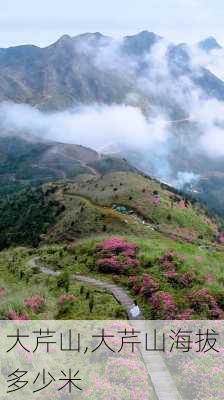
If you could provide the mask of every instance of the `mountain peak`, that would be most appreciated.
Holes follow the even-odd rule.
[[[156,41],[160,39],[162,39],[163,38],[157,35],[153,32],[147,31],[148,30],[144,30],[134,35],[126,36],[125,39],[133,40],[138,41],[138,40],[149,41]]]
[[[62,46],[66,44],[71,42],[72,41],[72,37],[67,34],[64,35],[57,40],[55,44],[58,45],[62,45]]]
[[[198,43],[198,47],[205,51],[211,51],[215,49],[219,49],[223,48],[221,46],[214,37],[211,36],[207,38]]]
[[[145,30],[135,35],[127,36],[124,38],[124,42],[123,47],[125,51],[131,54],[140,55],[148,51],[150,51],[150,48],[155,44],[163,38],[159,36],[152,32],[150,32]]]

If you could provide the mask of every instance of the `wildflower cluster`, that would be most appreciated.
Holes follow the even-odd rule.
[[[32,312],[36,313],[40,312],[45,303],[45,299],[41,296],[39,295],[35,295],[31,297],[24,300],[24,305],[31,310],[32,310]]]
[[[107,352],[105,353],[104,364],[101,358],[102,372],[100,373],[94,372],[90,379],[91,384],[85,394],[88,400],[103,400],[106,398],[111,398],[114,400],[124,400],[128,399],[133,400],[147,400],[153,396],[149,383],[146,369],[136,353],[131,353],[127,347],[126,351],[119,353],[119,355],[109,357]],[[107,332],[111,332],[112,335],[115,330],[123,331],[128,328],[125,322],[118,321],[110,322],[108,324]],[[113,346],[118,338],[114,337],[110,343]]]
[[[158,258],[157,261],[161,268],[166,271],[173,271],[175,272],[178,267],[183,264],[184,258],[179,256],[173,252],[168,250],[164,253],[164,255]]]
[[[14,310],[10,310],[7,314],[7,319],[10,320],[27,320],[29,319],[27,315],[24,313],[18,313]]]
[[[215,319],[223,319],[224,317],[224,313],[222,309],[220,308],[218,303],[216,299],[210,294],[208,289],[204,288],[194,292],[188,296],[192,307],[197,313],[204,313],[210,317],[208,318]]]
[[[110,272],[118,274],[123,274],[128,273],[131,269],[135,269],[140,265],[136,257],[137,245],[132,243],[129,243],[122,239],[117,237],[113,237],[104,241],[96,246],[96,258],[97,256],[96,264],[100,271],[105,272]]]
[[[72,304],[76,301],[76,297],[74,295],[68,294],[62,294],[59,298],[58,302],[60,306],[61,305],[65,305],[63,304],[68,303]]]
[[[150,304],[154,314],[155,314],[156,318],[167,320],[167,319],[170,320],[175,318],[176,308],[176,306],[172,296],[170,293],[162,291],[153,294],[150,300]]]
[[[145,296],[146,297],[150,297],[155,292],[159,290],[159,284],[153,279],[151,275],[147,274],[143,274],[142,276],[131,276],[129,279],[129,286],[135,294],[140,294]]]

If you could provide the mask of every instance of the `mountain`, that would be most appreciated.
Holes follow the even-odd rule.
[[[198,43],[198,47],[205,51],[209,52],[213,50],[222,49],[222,47],[217,41],[214,37],[209,37],[203,40]]]
[[[219,226],[214,218],[210,218],[200,204],[193,203],[172,189],[156,181],[138,174],[129,172],[115,172],[101,176],[81,175],[72,180],[49,183],[35,189],[29,189],[0,200],[0,257],[1,296],[0,313],[2,319],[17,319],[21,318],[39,319],[126,318],[127,310],[117,305],[116,309],[106,302],[93,283],[99,280],[102,289],[106,283],[112,283],[128,294],[132,299],[137,301],[145,319],[223,319],[224,308],[223,271],[224,253],[222,241],[224,236],[219,230]],[[75,295],[75,305],[71,304],[61,310],[58,299],[66,293]],[[25,299],[31,298],[35,300],[37,295],[44,301],[44,308],[34,310],[29,308]],[[93,304],[89,313],[89,305],[90,299]],[[82,280],[81,284],[75,280]]]
[[[0,208],[1,212],[0,225],[0,238],[1,248],[7,247],[11,245],[31,245],[35,246],[41,242],[46,243],[68,243],[80,238],[87,238],[97,234],[131,234],[141,237],[148,237],[150,231],[160,233],[172,241],[178,240],[184,243],[201,243],[214,242],[214,238],[217,237],[219,228],[216,220],[208,217],[206,211],[201,204],[195,204],[189,197],[185,197],[173,189],[155,180],[133,172],[118,171],[101,175],[81,174],[68,180],[64,179],[54,183],[50,182],[36,188],[25,188],[17,193],[0,198]]]
[[[138,34],[124,37],[124,39],[121,47],[123,51],[129,55],[140,56],[144,56],[144,54],[149,53],[153,46],[161,41],[162,39],[163,38],[157,35],[152,32],[144,31],[143,31]]]
[[[10,101],[30,104],[41,109],[50,110],[58,110],[81,104],[90,104],[95,102],[108,104],[128,102],[128,96],[134,93],[139,96],[139,104],[146,102],[148,106],[163,99],[154,99],[152,93],[147,94],[136,84],[136,79],[143,77],[150,63],[150,53],[154,45],[162,41],[161,37],[151,32],[143,31],[141,33],[123,38],[120,42],[99,33],[88,33],[73,37],[65,35],[56,42],[45,48],[29,45],[0,49],[0,101]],[[197,80],[198,73],[193,77],[196,84],[207,93],[224,101],[224,83],[204,68],[202,78]],[[173,69],[184,75],[192,77],[192,73],[187,66],[188,62],[186,49],[181,45],[170,44],[168,56]],[[211,47],[214,43],[208,38],[203,46]],[[217,88],[211,93],[211,85]],[[114,55],[112,49],[116,49]]]
[[[192,172],[202,174],[202,178],[213,173],[223,172],[224,156],[217,161],[202,154],[192,152],[196,139],[202,134],[203,126],[189,120],[191,105],[190,92],[197,93],[203,101],[212,100],[224,101],[224,82],[210,71],[209,66],[192,63],[190,46],[185,43],[176,44],[170,43],[154,33],[145,31],[135,35],[127,36],[119,41],[99,33],[87,33],[73,37],[65,34],[56,42],[45,48],[29,45],[0,49],[0,102],[9,101],[28,104],[43,111],[78,109],[81,105],[105,104],[110,105],[131,105],[139,108],[148,120],[156,113],[174,122],[170,129],[175,142],[169,160],[174,178],[177,173],[193,166]],[[74,175],[74,168],[86,172],[86,166],[71,160],[69,146],[59,145],[47,152],[47,162],[35,153],[46,152],[40,142],[32,151],[33,161],[23,161],[16,175],[26,182],[28,173],[32,182],[36,181],[41,182],[48,176],[49,180]],[[153,164],[153,157],[149,160],[147,148],[144,155],[121,150],[118,154],[129,160],[137,168],[142,168],[144,172],[162,179],[158,167]],[[8,192],[16,187],[15,171],[11,172],[3,165],[3,173],[0,178]],[[198,44],[207,51],[221,47],[214,38],[208,38]],[[91,160],[107,172],[112,168],[112,162],[105,167],[105,161]],[[221,191],[217,188],[216,192],[218,208],[220,212]],[[10,163],[15,166],[18,160],[10,159]],[[203,184],[204,197],[207,201],[205,184]],[[61,161],[54,155],[60,153]],[[51,153],[51,162],[49,162],[49,153]],[[184,123],[175,124],[179,120]],[[32,146],[28,146],[29,153]],[[198,168],[197,164],[203,167]]]
[[[114,171],[136,171],[126,160],[108,156],[104,156],[91,149],[81,146],[48,141],[30,136],[26,135],[24,136],[4,136],[0,137],[0,194],[4,195],[18,190],[24,187],[32,185],[38,185],[44,182],[67,178],[73,178],[81,174],[98,175]]]

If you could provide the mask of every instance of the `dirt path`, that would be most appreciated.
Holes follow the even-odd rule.
[[[118,302],[123,306],[127,313],[129,319],[133,319],[130,313],[130,311],[133,306],[133,301],[127,294],[123,289],[114,284],[97,280],[93,278],[86,276],[78,274],[73,274],[70,278],[80,282],[86,283],[89,285],[98,287],[103,289],[111,293]],[[42,265],[41,265],[39,256],[31,259],[27,263],[28,268],[37,268],[43,273],[52,276],[56,276],[56,277],[60,275],[60,273]],[[142,319],[142,317],[136,319]]]

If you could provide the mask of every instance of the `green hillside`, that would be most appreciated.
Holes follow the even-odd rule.
[[[65,180],[46,184],[40,188],[24,191],[9,197],[0,203],[1,211],[0,227],[1,233],[1,249],[0,258],[2,290],[0,312],[5,319],[11,309],[17,312],[17,316],[25,314],[33,318],[92,318],[126,318],[126,311],[108,295],[108,315],[101,311],[99,294],[90,295],[87,284],[80,285],[72,279],[76,273],[89,277],[94,277],[106,282],[110,281],[123,288],[132,298],[137,300],[147,318],[163,319],[178,318],[183,319],[194,318],[223,319],[224,295],[222,266],[224,262],[224,247],[217,239],[220,233],[220,227],[215,219],[208,216],[206,210],[199,204],[193,204],[175,191],[152,179],[130,172],[113,172],[102,176],[83,174],[69,181]],[[32,297],[35,301],[37,295],[44,299],[45,308],[30,314],[24,304],[24,299]],[[41,265],[59,272],[63,275],[58,285],[58,278],[45,275],[40,269],[30,268],[30,261],[37,257]],[[79,299],[77,304],[72,305],[66,300],[67,308],[60,314],[58,310],[56,298],[66,293]],[[12,302],[12,289],[16,300]],[[83,289],[87,297],[83,296]]]

